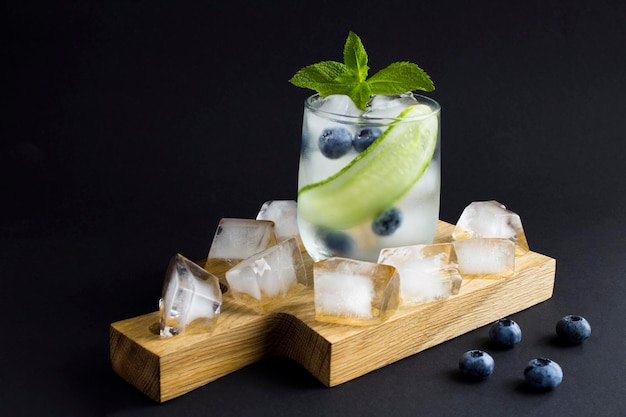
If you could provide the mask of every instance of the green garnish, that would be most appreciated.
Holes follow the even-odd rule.
[[[334,94],[348,95],[359,109],[364,110],[372,95],[377,94],[391,95],[417,90],[429,92],[434,90],[434,85],[427,73],[415,64],[408,62],[396,62],[377,72],[371,78],[367,78],[369,70],[367,54],[360,38],[354,33],[350,31],[343,50],[344,63],[333,61],[324,61],[302,68],[288,81],[299,87],[312,89],[324,97]]]

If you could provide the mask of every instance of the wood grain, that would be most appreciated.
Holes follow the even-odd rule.
[[[155,401],[166,402],[268,356],[284,356],[297,361],[323,384],[330,387],[346,382],[504,317],[549,299],[553,292],[557,260],[531,251],[516,258],[516,272],[512,277],[501,279],[464,279],[459,293],[446,299],[398,309],[384,324],[366,327],[315,322],[312,286],[299,293],[274,312],[259,314],[238,303],[226,291],[219,321],[211,333],[186,334],[164,339],[154,330],[159,318],[156,312],[112,323],[110,327],[110,356],[113,369],[124,379]],[[450,242],[453,226],[440,220],[435,242]],[[227,265],[211,265],[211,271],[223,280]],[[312,261],[303,249],[308,277],[312,283]]]

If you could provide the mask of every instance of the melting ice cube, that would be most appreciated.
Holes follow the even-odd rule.
[[[404,93],[406,94],[392,95],[374,95],[368,104],[363,116],[365,118],[397,118],[403,110],[412,105],[420,104],[411,93]]]
[[[522,255],[528,252],[529,248],[519,215],[509,210],[502,204],[494,200],[484,201],[473,202],[465,208],[457,222],[452,235],[453,239],[458,240],[476,237],[491,238],[502,238],[512,240],[516,245],[516,255]]]
[[[244,259],[269,247],[276,243],[276,239],[274,231],[274,225],[273,221],[230,218],[223,218],[220,221],[208,254],[208,261],[217,260],[225,261],[231,266],[235,265]]]
[[[188,331],[208,331],[215,325],[221,309],[222,295],[217,277],[208,272],[182,255],[178,254],[171,259],[167,269],[161,298],[159,303],[160,307],[160,336],[169,337]]]
[[[399,304],[399,276],[395,267],[387,265],[336,257],[323,260],[314,264],[314,290],[315,316],[316,320],[326,322],[356,325],[366,325],[379,324],[389,317],[397,308]]]
[[[300,179],[306,178],[307,183],[320,181],[339,171],[358,154],[354,149],[337,158],[329,158],[322,154],[319,144],[320,138],[326,129],[346,129],[350,135],[355,135],[357,128],[353,123],[363,111],[358,109],[348,96],[338,95],[331,95],[325,98],[318,96],[307,102],[311,111],[305,111],[302,123],[302,134],[303,152],[301,156],[306,163],[300,165],[299,175]]]
[[[268,311],[282,302],[290,295],[302,289],[307,286],[307,277],[301,252],[296,238],[290,238],[275,245],[244,260],[226,272],[225,276],[230,288],[229,290],[235,299],[239,300],[258,312]]]
[[[463,279],[459,273],[454,246],[450,243],[418,245],[382,249],[377,263],[391,265],[397,268],[400,278],[400,292],[402,303],[407,305],[425,302],[447,297],[458,293]]]
[[[297,204],[295,200],[271,200],[264,203],[258,213],[256,219],[259,220],[269,220],[275,223],[274,231],[277,239],[280,241],[299,236],[297,217]]]
[[[495,278],[511,276],[514,272],[515,266],[515,245],[511,240],[500,238],[472,238],[453,242],[457,256],[459,269],[462,276],[470,276],[486,278]]]
[[[356,116],[360,116],[362,112],[354,103],[350,97],[346,95],[330,95],[324,98],[318,102],[319,106],[318,109],[328,113],[331,113],[337,115]]]

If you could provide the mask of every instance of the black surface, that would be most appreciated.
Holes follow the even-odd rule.
[[[0,261],[2,322],[0,412],[13,416],[265,416],[450,415],[529,416],[533,415],[598,416],[626,415],[626,362],[624,353],[626,304],[624,237],[626,97],[626,3],[619,1],[369,2],[348,4],[320,0],[306,3],[294,2],[278,7],[269,3],[128,1],[3,2],[4,104],[0,160]],[[192,259],[204,258],[220,217],[252,217],[266,199],[295,198],[302,102],[308,93],[286,82],[303,65],[327,59],[341,60],[342,45],[350,29],[360,35],[369,53],[372,72],[397,59],[418,62],[432,77],[438,89],[430,95],[443,105],[443,179],[441,218],[453,223],[471,200],[497,199],[521,215],[532,250],[557,258],[556,290],[551,300],[512,316],[523,327],[523,342],[512,351],[495,351],[488,346],[486,326],[338,387],[326,389],[297,364],[281,359],[264,360],[168,403],[157,405],[112,372],[108,356],[108,325],[113,322],[155,310],[167,261],[177,251]],[[522,372],[528,359],[545,355],[562,364],[565,381],[553,392],[538,394],[523,389]],[[495,373],[483,383],[468,383],[458,377],[457,358],[471,348],[489,349],[496,361]],[[554,343],[554,326],[559,318],[569,313],[584,315],[592,325],[592,337],[581,346],[564,347]]]

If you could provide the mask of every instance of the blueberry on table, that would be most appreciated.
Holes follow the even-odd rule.
[[[584,317],[576,315],[566,315],[559,320],[556,325],[556,332],[558,337],[562,340],[570,344],[579,344],[591,336],[591,327],[588,321]]]
[[[459,360],[459,368],[462,374],[470,378],[480,380],[488,377],[493,373],[495,364],[494,359],[488,353],[481,350],[471,350],[464,353]]]
[[[372,229],[374,233],[380,236],[388,236],[394,233],[399,227],[402,221],[402,214],[400,210],[394,207],[392,207],[384,211],[377,216],[374,220],[372,224]]]
[[[318,140],[319,147],[323,155],[330,159],[336,159],[346,154],[352,147],[352,135],[348,129],[341,127],[333,127],[324,129]]]
[[[534,389],[545,390],[553,389],[561,383],[563,378],[563,373],[561,367],[555,362],[547,358],[535,358],[530,361],[524,371],[524,375],[526,384]]]
[[[361,152],[365,150],[370,145],[380,136],[382,132],[379,128],[375,127],[362,127],[357,130],[354,137],[353,142],[353,146],[357,152]]]
[[[500,348],[511,348],[522,341],[522,332],[520,327],[514,320],[504,318],[493,323],[489,331],[489,337],[494,345]]]

